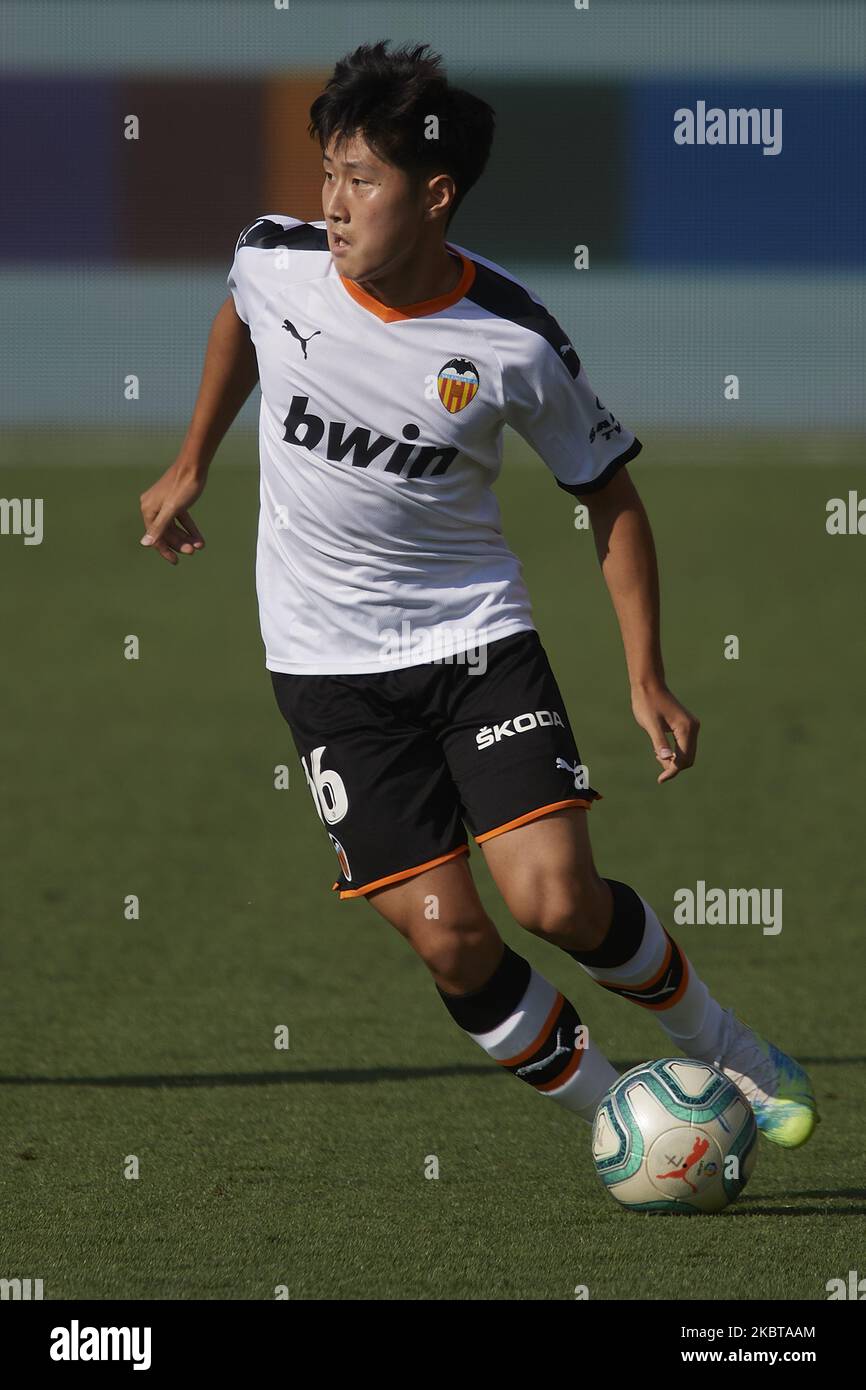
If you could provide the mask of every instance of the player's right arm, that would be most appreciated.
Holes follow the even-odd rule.
[[[210,464],[219,445],[258,380],[258,365],[248,326],[239,316],[231,294],[216,314],[209,336],[200,386],[189,427],[176,459],[157,482],[140,497],[145,532],[140,544],[151,546],[172,564],[177,564],[178,553],[191,554],[203,547],[205,541],[188,511],[204,490]]]

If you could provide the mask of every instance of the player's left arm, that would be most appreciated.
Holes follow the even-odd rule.
[[[588,508],[601,569],[614,606],[623,641],[635,720],[650,738],[657,759],[663,770],[656,780],[662,784],[695,762],[699,720],[677,700],[666,684],[661,648],[659,579],[655,546],[647,513],[626,467],[620,467],[604,487],[580,497]]]

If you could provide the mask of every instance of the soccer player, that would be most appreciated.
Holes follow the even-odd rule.
[[[665,1046],[716,1064],[741,1087],[768,1139],[791,1148],[807,1140],[818,1118],[805,1070],[718,1003],[644,897],[624,882],[598,875],[586,823],[594,800],[564,703],[536,629],[518,561],[504,541],[492,486],[500,470],[503,426],[508,423],[536,450],[562,489],[585,502],[623,640],[634,717],[649,738],[663,785],[693,765],[699,723],[666,685],[660,644],[658,578],[651,527],[627,468],[643,446],[598,398],[570,338],[531,290],[481,255],[445,240],[450,219],[485,169],[494,133],[494,111],[482,100],[449,84],[439,58],[424,45],[392,51],[381,41],[343,57],[311,108],[309,131],[323,151],[323,219],[310,223],[278,213],[258,217],[239,236],[228,280],[231,292],[214,319],[192,421],[175,463],[140,499],[147,544],[173,565],[205,544],[191,514],[217,446],[256,382],[260,382],[261,503],[256,575],[267,668],[341,871],[334,887],[344,899],[366,898],[422,958],[450,1015],[492,1058],[538,1092],[590,1122],[617,1073],[583,1027],[573,1004],[503,940],[480,902],[467,860],[469,828],[511,913],[522,927],[568,954],[601,987],[653,1013],[665,1034]]]

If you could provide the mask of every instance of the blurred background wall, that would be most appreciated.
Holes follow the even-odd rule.
[[[209,322],[221,300],[237,234],[255,215],[278,211],[313,220],[321,216],[318,150],[305,134],[308,107],[338,57],[362,41],[428,42],[443,55],[451,77],[494,104],[499,131],[488,172],[451,224],[449,240],[501,263],[540,295],[570,334],[597,388],[638,433],[651,426],[713,432],[733,426],[855,431],[865,425],[866,180],[866,5],[860,0],[725,0],[647,0],[589,4],[471,0],[426,4],[299,0],[280,10],[269,0],[8,0],[2,7],[0,282],[5,320],[0,351],[0,423],[20,427],[184,425],[194,396]],[[765,156],[760,146],[680,146],[673,141],[675,109],[708,106],[783,109],[782,152]],[[728,372],[740,376],[740,401],[725,401],[721,383]],[[122,380],[131,371],[141,378],[140,400],[125,401]],[[590,269],[574,269],[574,247],[588,245]],[[141,138],[124,139],[124,120],[137,115]]]

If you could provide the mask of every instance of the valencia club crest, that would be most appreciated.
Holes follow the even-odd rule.
[[[455,413],[465,408],[475,396],[479,388],[479,373],[474,364],[467,359],[453,358],[440,368],[437,378],[437,386],[440,399],[449,413]]]

